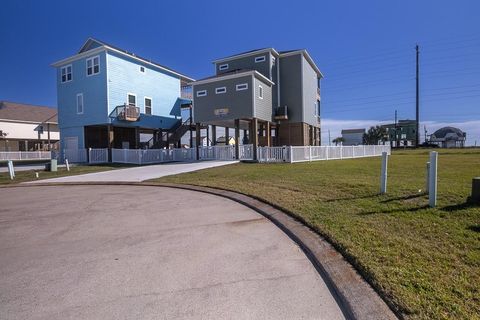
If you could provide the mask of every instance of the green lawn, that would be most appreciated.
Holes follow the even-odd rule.
[[[405,317],[411,319],[480,319],[480,207],[467,205],[465,201],[470,192],[472,176],[480,176],[480,150],[465,150],[455,151],[439,150],[438,185],[438,207],[434,209],[428,208],[428,198],[423,194],[425,182],[425,164],[428,159],[428,150],[394,152],[389,161],[388,194],[379,196],[380,158],[370,158],[290,164],[238,164],[158,179],[154,181],[192,184],[229,189],[258,197],[287,209],[332,242],[377,290],[396,306]]]
[[[57,172],[49,172],[41,170],[15,171],[16,176],[14,180],[11,180],[8,172],[4,172],[0,173],[0,185],[12,184],[30,181],[44,179],[53,178],[72,175],[76,175],[97,172],[110,170],[118,168],[125,167],[113,164],[107,164],[109,165],[86,166],[71,166],[68,172],[65,167],[59,168]],[[35,178],[35,172],[39,172],[39,179]]]

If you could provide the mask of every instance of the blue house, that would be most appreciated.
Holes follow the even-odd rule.
[[[53,64],[57,71],[57,83],[58,115],[62,149],[103,148],[157,148],[179,144],[180,139],[187,131],[193,129],[188,120],[181,121],[182,107],[191,108],[191,88],[186,84],[194,79],[172,69],[90,37],[76,54]]]

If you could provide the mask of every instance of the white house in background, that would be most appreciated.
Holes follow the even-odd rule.
[[[60,138],[57,117],[57,109],[48,107],[38,106],[4,101],[0,101],[0,151],[23,151],[52,150],[57,149],[58,142]]]
[[[365,128],[361,129],[345,129],[341,131],[342,137],[344,141],[343,140],[343,145],[346,146],[359,145],[363,144],[363,135],[365,134],[366,130]]]
[[[445,148],[454,148],[458,147],[463,148],[465,144],[466,138],[466,133],[459,129],[454,127],[444,127],[439,129],[433,133],[430,137],[430,143],[436,144],[440,147]]]

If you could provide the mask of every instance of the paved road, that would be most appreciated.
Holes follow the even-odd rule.
[[[28,183],[68,182],[93,182],[104,181],[117,182],[121,181],[126,182],[139,182],[151,179],[159,178],[165,176],[189,172],[236,163],[239,161],[201,161],[203,162],[181,163],[169,163],[157,165],[152,165],[128,168],[88,174],[63,177],[41,180],[36,180]]]
[[[2,189],[0,200],[0,310],[1,319],[290,319],[342,319],[343,315],[323,281],[302,251],[284,234],[270,222],[252,210],[230,200],[202,193],[166,188],[127,186],[86,186],[40,187]]]

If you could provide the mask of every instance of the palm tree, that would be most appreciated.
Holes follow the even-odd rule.
[[[345,142],[345,139],[342,137],[338,137],[332,140],[332,142],[336,144],[334,145],[337,146],[339,144],[341,144]]]
[[[364,144],[368,144],[372,145],[372,144],[376,145],[380,141],[384,142],[387,138],[387,133],[385,128],[380,126],[372,126],[363,136],[363,140]]]

